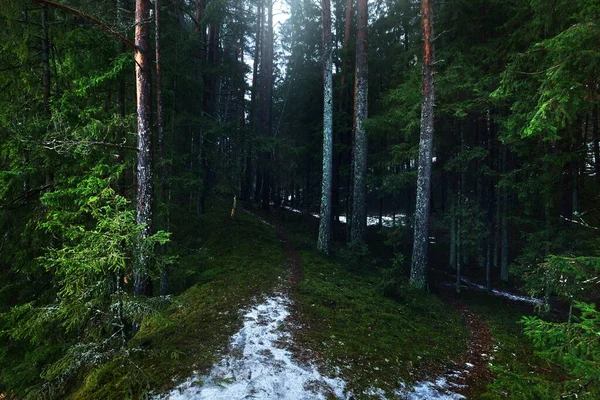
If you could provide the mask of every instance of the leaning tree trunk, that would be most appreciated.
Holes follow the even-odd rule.
[[[367,61],[367,34],[368,12],[367,0],[358,0],[357,9],[358,15],[357,30],[356,63],[354,113],[354,151],[353,164],[354,180],[352,202],[352,215],[350,237],[351,243],[363,243],[366,229],[366,178],[367,156],[367,138],[364,123],[367,117],[368,80]]]
[[[323,253],[328,254],[330,245],[331,235],[331,211],[332,177],[333,135],[332,129],[333,101],[332,97],[333,91],[332,62],[331,23],[331,17],[330,0],[322,0],[322,7],[323,29],[323,57],[324,79],[324,101],[323,124],[323,170],[319,232],[318,241],[318,249]]]
[[[426,285],[426,274],[428,251],[428,229],[430,213],[430,200],[432,157],[434,126],[434,81],[433,76],[434,64],[432,4],[432,0],[421,0],[421,8],[423,39],[423,73],[422,104],[420,134],[417,187],[414,229],[414,241],[410,281],[413,286],[420,289],[424,289]]]
[[[137,149],[138,153],[137,172],[137,190],[136,223],[142,227],[137,237],[136,258],[134,269],[134,295],[141,295],[145,293],[149,280],[148,273],[150,261],[150,249],[145,243],[150,234],[152,218],[152,206],[153,200],[152,189],[151,130],[151,63],[149,54],[150,46],[150,31],[148,22],[150,17],[150,0],[136,0],[135,56],[137,115]]]

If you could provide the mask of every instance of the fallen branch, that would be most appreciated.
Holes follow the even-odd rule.
[[[78,10],[72,8],[52,1],[44,0],[31,0],[40,4],[47,5],[51,7],[65,11],[83,19],[97,26],[109,34],[115,37],[123,43],[133,50],[137,50],[136,49],[135,43],[121,34],[117,32],[112,28],[101,21]]]

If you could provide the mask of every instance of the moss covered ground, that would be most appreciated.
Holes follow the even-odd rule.
[[[370,253],[351,254],[343,248],[340,241],[335,242],[331,256],[324,256],[316,251],[316,223],[315,219],[281,211],[268,217],[278,218],[299,257],[303,276],[291,292],[294,302],[293,325],[303,329],[294,329],[295,349],[300,357],[321,366],[325,373],[343,377],[348,383],[348,388],[360,399],[372,398],[376,387],[391,395],[401,382],[410,383],[443,372],[445,366],[469,347],[468,333],[461,316],[436,296],[413,291],[406,287],[397,291],[393,299],[385,296],[382,289],[383,267],[387,267],[392,256],[391,250],[382,245],[383,239],[374,229],[370,232],[372,244]],[[180,232],[174,236],[173,245],[181,255],[177,270],[172,272],[174,284],[182,293],[173,297],[169,307],[143,323],[139,333],[132,339],[129,353],[92,371],[71,398],[76,399],[117,399],[140,398],[147,394],[164,392],[198,372],[207,372],[225,348],[229,339],[241,326],[240,311],[276,285],[285,274],[285,252],[274,228],[239,210],[235,221],[230,220],[228,204],[214,200],[208,204],[207,213],[197,224],[202,228],[197,232]],[[336,238],[342,237],[343,226],[337,226]],[[196,237],[193,241],[182,242],[185,237]]]
[[[389,266],[392,250],[382,245],[384,238],[379,235],[376,228],[370,229],[369,238],[372,243],[369,254],[350,254],[339,242],[334,244],[331,255],[325,256],[316,251],[316,221],[310,218],[286,213],[282,216],[289,237],[299,253],[304,276],[294,293],[299,323],[303,328],[295,331],[295,338],[304,353],[301,357],[319,361],[328,373],[341,375],[348,383],[348,388],[360,398],[378,398],[373,389],[380,388],[391,398],[401,382],[410,383],[438,373],[455,357],[466,350],[469,343],[468,334],[461,316],[436,296],[412,290],[406,286],[398,291],[393,299],[385,296],[382,288],[383,268]],[[342,237],[344,225],[338,226],[337,237]]]
[[[230,338],[241,326],[240,309],[247,306],[263,293],[269,292],[284,274],[284,252],[274,228],[243,212],[238,213],[235,220],[230,220],[230,205],[215,200],[208,202],[206,213],[198,223],[198,231],[185,233],[196,240],[177,243],[177,234],[173,243],[182,255],[172,274],[174,287],[193,285],[172,299],[172,304],[164,311],[145,321],[137,335],[132,339],[129,352],[116,360],[100,367],[88,374],[82,386],[72,395],[71,399],[117,399],[140,398],[150,392],[158,393],[172,388],[175,382],[184,380],[197,371],[207,371],[218,358]]]

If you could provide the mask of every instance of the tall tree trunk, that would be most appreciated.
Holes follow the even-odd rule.
[[[136,24],[135,33],[135,56],[137,115],[137,148],[138,152],[137,175],[136,223],[142,227],[137,239],[136,260],[134,271],[134,295],[140,295],[145,294],[149,285],[149,279],[150,249],[145,242],[150,235],[150,231],[152,224],[152,206],[153,202],[152,187],[151,127],[151,69],[149,20],[151,4],[149,0],[136,0],[135,20]]]
[[[349,65],[351,60],[349,56],[351,32],[352,32],[353,12],[353,6],[354,0],[347,0],[346,4],[345,17],[343,51],[343,62],[341,79],[340,86],[340,103],[339,110],[346,110],[346,95],[348,91],[346,87],[346,81],[350,67]]]
[[[460,293],[462,265],[461,252],[463,252],[463,248],[461,240],[461,219],[460,215],[457,219],[457,248],[456,271],[456,277],[455,288],[457,293]],[[460,198],[459,201],[460,203]]]
[[[449,197],[452,203],[451,210],[450,236],[449,264],[452,271],[456,271],[456,261],[457,239],[457,219],[455,214],[457,209],[456,200],[456,194],[452,192],[452,187],[448,191],[452,193]]]
[[[428,234],[430,211],[431,179],[432,157],[434,126],[434,81],[433,77],[434,63],[432,0],[421,0],[421,12],[423,36],[423,76],[421,120],[417,184],[416,206],[415,213],[413,256],[412,254],[410,283],[418,289],[426,289],[426,273],[428,258]]]
[[[119,114],[123,119],[126,114],[125,104],[126,100],[125,93],[125,77],[121,73],[118,79],[118,100]],[[119,30],[125,30],[125,23],[123,14],[124,10],[124,4],[125,0],[117,0],[116,4],[117,12],[117,26]],[[119,47],[120,51],[124,52],[126,45],[123,43],[119,43]]]
[[[363,243],[365,238],[366,224],[366,180],[367,158],[367,138],[364,123],[367,117],[368,85],[367,42],[368,9],[367,0],[358,0],[357,9],[358,13],[356,55],[355,93],[354,100],[354,153],[353,161],[354,181],[352,205],[352,214],[350,238],[352,243]]]
[[[323,38],[323,62],[324,84],[324,101],[323,124],[323,169],[319,232],[318,241],[318,249],[325,254],[329,253],[331,237],[331,209],[333,153],[333,134],[332,130],[333,112],[333,88],[332,65],[333,60],[332,53],[331,26],[331,17],[330,0],[322,0]]]
[[[251,133],[256,138],[258,122],[257,124],[257,94],[259,76],[258,76],[260,57],[261,42],[262,22],[262,11],[260,3],[257,10],[257,27],[255,35],[255,42],[253,66],[252,84],[251,93],[249,113],[249,120],[251,128]],[[253,145],[252,144],[253,138],[248,138],[248,151],[246,159],[245,199],[250,200],[252,191],[253,175],[252,153],[253,149]],[[255,186],[259,187],[259,182],[257,181]],[[257,197],[255,194],[254,198],[257,202]]]
[[[270,138],[272,137],[272,101],[273,85],[274,81],[273,76],[273,44],[274,39],[273,30],[273,1],[267,0],[267,28],[265,45],[265,66],[266,66],[264,78],[264,119],[263,117],[264,130],[263,134]],[[270,194],[272,182],[271,163],[273,156],[271,149],[268,149],[264,154],[264,160],[265,160],[263,177],[262,204],[263,209],[268,210],[270,205]]]
[[[162,90],[161,50],[160,47],[161,42],[160,19],[160,0],[155,0],[155,11],[154,15],[155,27],[155,58],[156,80],[156,117],[159,155],[159,170],[160,196],[162,208],[161,222],[159,229],[168,231],[168,209],[167,198],[168,192],[166,178],[166,152],[165,145],[164,116]],[[166,295],[168,291],[168,272],[166,266],[161,269],[160,290],[160,295]],[[165,246],[161,246],[161,253],[166,251]]]

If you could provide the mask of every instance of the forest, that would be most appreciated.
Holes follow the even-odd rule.
[[[591,0],[0,0],[0,139],[0,399],[410,399],[600,399],[600,155],[600,1]]]

